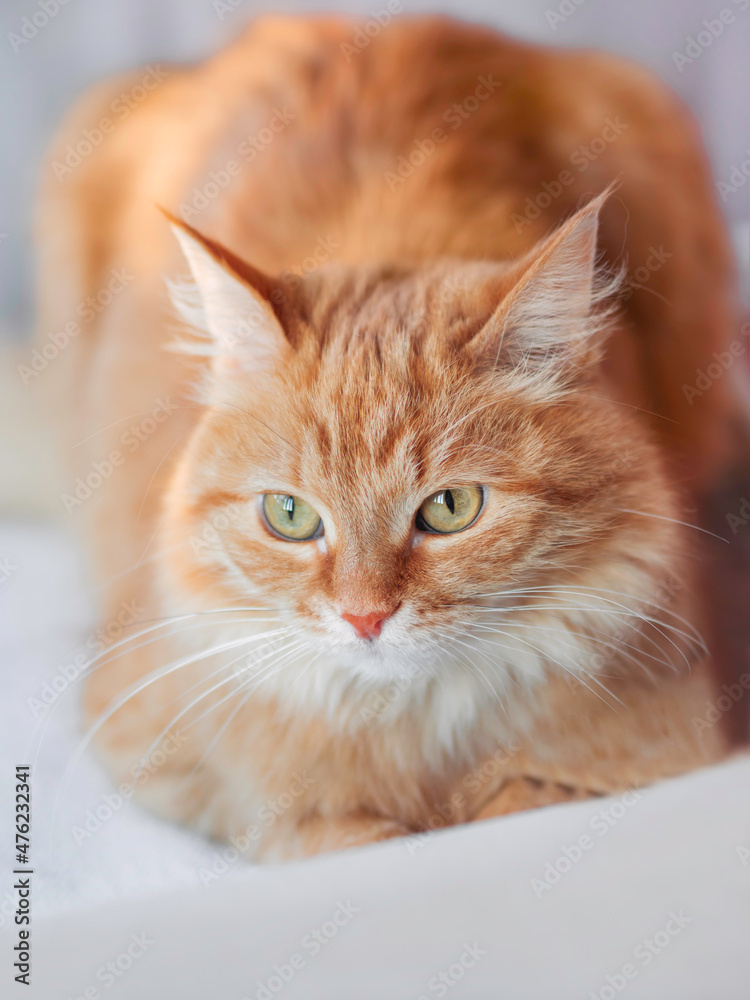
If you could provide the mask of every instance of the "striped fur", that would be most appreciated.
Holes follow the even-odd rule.
[[[700,733],[694,725],[712,691],[705,646],[685,483],[706,484],[728,458],[729,384],[720,386],[697,415],[676,390],[706,353],[729,342],[734,320],[732,267],[702,156],[683,110],[641,70],[604,57],[539,50],[439,18],[396,21],[350,61],[341,55],[353,25],[336,19],[263,20],[203,67],[176,70],[62,188],[46,185],[42,213],[42,323],[52,328],[118,264],[133,271],[133,284],[86,326],[60,366],[79,473],[118,444],[124,420],[168,396],[177,407],[83,506],[107,616],[133,595],[146,610],[142,625],[86,676],[86,712],[101,752],[119,777],[173,729],[187,736],[182,747],[140,789],[153,809],[219,837],[235,837],[257,859],[294,857],[642,783],[715,760],[726,751],[719,727]],[[416,510],[433,491],[458,486],[484,486],[485,506],[471,528],[439,537],[417,529]],[[264,527],[259,498],[270,491],[303,497],[323,516],[323,536],[305,543],[284,542]],[[523,215],[544,181],[561,175],[572,152],[621,114],[628,131],[535,216]],[[288,122],[200,212],[193,194],[275,115]],[[653,276],[651,287],[618,298],[616,275],[644,256],[653,241],[682,247],[678,260]],[[51,157],[105,108],[120,81],[88,96],[64,128]],[[446,134],[419,168],[399,180],[396,165],[439,126]],[[392,611],[377,640],[364,641],[341,615]],[[482,78],[488,96],[452,130],[444,115],[474,93]],[[179,332],[166,304],[165,275],[179,316]]]

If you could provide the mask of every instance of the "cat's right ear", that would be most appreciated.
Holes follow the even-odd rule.
[[[467,346],[477,363],[489,369],[509,368],[531,386],[534,382],[547,393],[574,382],[601,357],[601,344],[610,327],[613,314],[612,297],[618,286],[618,275],[602,281],[596,266],[598,221],[601,209],[612,188],[610,187],[580,210],[525,256],[511,273],[512,286],[489,319]]]
[[[211,358],[214,370],[223,374],[240,373],[269,373],[276,365],[284,363],[292,353],[292,349],[271,302],[276,288],[275,280],[246,264],[225,248],[205,237],[191,227],[165,212],[170,224],[190,267],[192,280],[167,283],[174,306],[194,336],[180,342],[180,351]]]

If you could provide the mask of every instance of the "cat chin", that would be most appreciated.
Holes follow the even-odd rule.
[[[352,650],[329,647],[320,654],[314,670],[307,669],[308,661],[291,662],[264,687],[264,693],[277,701],[277,710],[283,716],[324,717],[332,724],[352,731],[387,727],[402,717],[408,717],[414,728],[415,739],[422,739],[428,732],[436,747],[446,747],[465,737],[483,711],[498,709],[504,688],[501,677],[496,676],[490,690],[490,681],[462,668],[454,661],[444,658],[444,662],[437,663],[434,649],[407,655],[392,650],[352,655]]]
[[[416,645],[407,651],[379,640],[353,648],[349,646],[331,648],[327,657],[324,652],[321,656],[321,664],[327,662],[331,672],[347,674],[367,687],[376,689],[386,684],[398,684],[416,686],[434,677],[436,650],[430,646],[420,649]]]

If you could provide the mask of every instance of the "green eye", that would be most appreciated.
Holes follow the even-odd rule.
[[[439,533],[453,533],[468,527],[477,517],[482,507],[484,494],[481,487],[454,487],[441,490],[426,499],[418,510],[417,527]]]
[[[300,498],[290,495],[273,493],[264,495],[262,507],[265,518],[270,528],[277,534],[286,539],[296,541],[309,540],[318,536],[321,532],[322,522],[320,516],[310,505]]]

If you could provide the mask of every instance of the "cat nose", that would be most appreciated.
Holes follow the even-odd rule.
[[[372,640],[380,635],[384,622],[395,613],[396,608],[389,610],[384,610],[374,611],[364,615],[355,615],[344,612],[340,614],[344,620],[351,624],[361,639]]]

